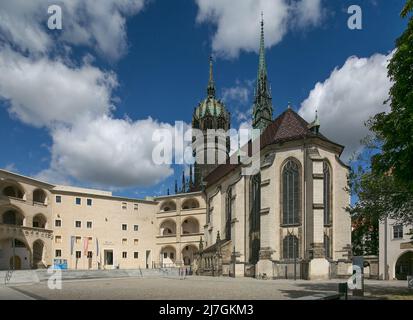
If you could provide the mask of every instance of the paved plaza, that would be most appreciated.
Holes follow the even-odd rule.
[[[66,299],[73,300],[94,299],[105,300],[109,299],[120,300],[144,300],[148,299],[159,300],[202,300],[206,299],[219,300],[253,300],[257,299],[268,300],[282,300],[309,297],[319,294],[332,294],[337,293],[338,284],[341,280],[318,281],[292,280],[258,280],[250,278],[234,278],[189,277],[185,279],[173,278],[157,278],[125,278],[74,280],[63,281],[62,290],[50,290],[45,282],[30,284],[10,285],[6,287],[0,284],[0,299],[32,299],[59,300]],[[413,299],[413,292],[408,290],[405,281],[377,281],[367,280],[365,284],[366,298],[385,299]]]

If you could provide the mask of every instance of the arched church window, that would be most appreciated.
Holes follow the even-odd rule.
[[[323,193],[324,215],[324,225],[330,225],[331,223],[331,172],[329,164],[325,161],[324,160],[323,167]]]
[[[213,129],[213,120],[210,118],[206,118],[204,124],[205,128],[203,129]]]
[[[251,200],[250,223],[250,263],[253,264],[257,263],[259,259],[260,241],[260,222],[261,200],[261,175],[260,173],[251,177]]]
[[[300,191],[300,173],[299,166],[294,160],[289,160],[283,168],[282,177],[283,189],[282,187],[283,196],[282,194],[283,204],[283,216],[282,223],[285,225],[295,225],[300,223],[299,218],[301,202]]]
[[[283,239],[283,258],[286,259],[294,259],[299,257],[298,254],[299,256],[298,238],[294,235],[290,234]]]

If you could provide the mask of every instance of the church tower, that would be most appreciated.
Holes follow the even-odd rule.
[[[261,133],[272,121],[273,113],[272,100],[267,75],[267,71],[265,57],[264,27],[264,21],[262,16],[261,25],[260,50],[259,51],[259,65],[256,85],[255,94],[255,98],[253,108],[253,119],[252,123],[254,129],[260,129]]]
[[[222,101],[216,98],[216,91],[213,73],[213,61],[211,56],[209,64],[209,79],[207,89],[207,97],[195,108],[192,120],[192,128],[200,130],[203,135],[203,144],[199,145],[202,141],[197,140],[195,136],[193,138],[193,153],[196,160],[194,167],[194,189],[198,189],[202,187],[203,179],[218,166],[218,153],[225,154],[226,159],[228,157],[230,149],[230,138],[226,138],[224,143],[217,138],[213,138],[213,143],[208,143],[208,138],[207,134],[212,132],[208,130],[223,130],[223,132],[227,132],[230,127],[230,114],[226,109]],[[207,155],[215,155],[215,160],[211,164]]]

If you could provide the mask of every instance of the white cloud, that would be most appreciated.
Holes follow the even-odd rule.
[[[39,127],[45,126],[50,127],[57,123],[73,124],[86,116],[92,119],[103,114],[107,114],[113,108],[112,99],[112,90],[118,85],[115,74],[103,71],[88,64],[84,64],[78,67],[70,67],[60,60],[51,60],[45,57],[37,59],[28,58],[8,48],[3,48],[0,52],[0,97],[8,101],[10,105],[9,112],[24,122]]]
[[[36,175],[39,179],[56,183],[67,184],[74,180],[94,186],[116,188],[154,185],[174,173],[170,165],[158,166],[152,160],[152,151],[155,144],[152,140],[152,133],[158,129],[173,129],[171,125],[157,122],[151,119],[134,121],[127,119],[117,119],[112,116],[112,111],[116,108],[112,102],[113,89],[117,86],[116,75],[85,64],[78,67],[69,67],[59,60],[51,60],[47,58],[27,58],[16,52],[6,48],[0,54],[0,98],[7,101],[9,113],[26,124],[47,128],[52,138],[50,167]]]
[[[97,51],[110,59],[116,60],[124,54],[127,48],[126,25],[126,18],[136,14],[143,9],[146,0],[113,0],[95,1],[73,0],[38,0],[34,1],[20,0],[0,1],[0,39],[12,43],[22,51],[27,51],[33,54],[44,54],[50,51],[57,44],[55,38],[71,45],[83,45],[92,47]],[[52,31],[47,29],[48,7],[55,4],[62,6],[62,17],[63,31]]]
[[[347,161],[353,153],[361,151],[360,141],[369,133],[364,124],[370,117],[380,112],[389,110],[389,106],[382,104],[388,99],[391,83],[387,76],[387,66],[392,54],[386,55],[376,54],[368,58],[349,57],[341,68],[335,68],[327,80],[317,83],[306,100],[302,102],[299,114],[309,121],[314,119],[315,112],[317,108],[321,124],[320,131],[330,139],[347,147],[342,158]]]
[[[293,3],[293,13],[297,26],[301,27],[305,27],[309,25],[318,25],[322,17],[321,0],[305,0]]]
[[[115,119],[106,115],[92,121],[85,119],[70,127],[63,126],[54,129],[52,133],[53,140],[51,165],[49,169],[38,175],[48,180],[66,180],[73,178],[79,181],[91,183],[95,186],[125,187],[136,186],[146,186],[156,184],[174,172],[169,165],[162,166],[154,164],[152,160],[152,151],[156,142],[151,142],[154,130],[161,129],[173,130],[171,125],[157,122],[151,119],[141,120],[134,122],[128,119]]]
[[[58,2],[63,8],[63,31],[57,33],[46,29],[47,6],[57,2],[48,0],[31,1],[15,0],[0,3],[0,99],[6,102],[9,113],[15,118],[29,125],[47,128],[53,141],[50,147],[51,159],[49,168],[38,173],[37,178],[55,183],[67,184],[72,183],[113,189],[136,186],[147,186],[156,184],[171,175],[173,171],[170,165],[159,166],[152,161],[152,152],[155,144],[152,140],[152,133],[159,128],[171,130],[173,126],[150,119],[134,121],[127,119],[116,119],[113,115],[116,99],[113,95],[113,91],[118,85],[116,74],[92,66],[95,57],[89,53],[78,63],[65,56],[76,45],[88,45],[110,59],[118,59],[125,51],[127,46],[125,18],[141,10],[146,0],[114,0],[96,1],[68,0]],[[62,56],[61,47],[65,50]]]
[[[210,23],[216,27],[216,31],[213,36],[212,43],[213,50],[219,55],[230,58],[237,57],[240,51],[252,52],[256,52],[259,46],[260,24],[261,11],[264,11],[265,19],[266,46],[271,47],[279,43],[288,31],[289,28],[294,26],[305,27],[318,24],[321,19],[321,0],[295,0],[291,1],[283,0],[196,0],[198,7],[197,23]]]
[[[244,84],[240,83],[242,82],[237,81],[235,85],[235,86],[227,88],[223,88],[222,100],[226,103],[229,102],[235,102],[240,105],[244,105],[248,103],[249,102],[249,98],[251,91],[251,85],[248,81]]]

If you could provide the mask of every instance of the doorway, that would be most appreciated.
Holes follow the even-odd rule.
[[[407,280],[407,276],[412,275],[413,275],[413,251],[409,251],[400,256],[396,263],[395,269],[396,279],[399,280]]]
[[[10,269],[13,270],[21,270],[21,258],[19,256],[15,255],[15,256],[10,257]]]
[[[104,262],[105,266],[113,266],[113,250],[104,250]]]
[[[151,257],[150,258],[151,253],[151,250],[146,250],[146,261],[145,266],[146,264],[146,269],[150,269],[149,268]]]

